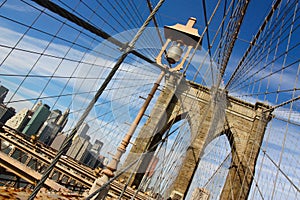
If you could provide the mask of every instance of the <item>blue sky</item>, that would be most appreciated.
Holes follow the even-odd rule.
[[[48,104],[54,109],[58,108],[62,110],[70,106],[74,112],[68,124],[68,128],[72,127],[80,115],[81,111],[76,111],[84,108],[92,94],[73,95],[76,93],[94,91],[100,85],[117,58],[121,53],[117,47],[88,32],[56,15],[48,16],[52,12],[46,11],[39,16],[40,12],[27,4],[41,8],[30,1],[23,1],[11,0],[6,2],[0,0],[0,5],[5,2],[0,9],[0,45],[0,60],[2,64],[0,71],[0,82],[11,90],[6,100],[10,99],[15,91],[12,101],[22,100],[40,96],[45,97],[61,94],[66,96],[58,98],[47,98],[42,101]],[[144,98],[159,73],[159,70],[133,57],[129,57],[115,78],[115,84],[111,84],[108,91],[104,93],[98,105],[88,119],[92,124],[93,139],[100,138],[104,140],[107,135],[111,136],[105,143],[109,144],[108,151],[112,151],[118,145],[123,133],[128,129],[128,125],[134,117],[134,112],[139,108],[143,101],[138,98],[138,92]],[[100,13],[92,13],[85,4],[80,4],[76,1],[69,0],[55,2],[70,11],[74,8],[77,16],[90,21],[90,23],[118,38],[124,42],[129,41],[147,16],[149,11],[144,0],[136,3],[133,10],[131,4],[120,9],[123,1],[113,4],[109,1],[101,1],[102,8],[96,1],[89,2],[89,6]],[[293,180],[299,181],[299,169],[294,169],[299,163],[296,159],[299,154],[299,125],[287,124],[279,120],[273,120],[271,125],[267,130],[269,138],[262,144],[277,162],[288,172],[292,170]],[[293,93],[271,94],[256,96],[241,96],[245,93],[252,94],[258,91],[273,91],[286,89],[299,88],[296,63],[286,71],[279,72],[264,82],[247,87],[242,91],[233,91],[232,95],[239,96],[253,103],[259,100],[275,105],[299,95],[299,90]],[[226,82],[240,59],[252,38],[256,33],[270,7],[271,1],[252,0],[250,3],[224,78]],[[184,1],[174,0],[168,0],[160,9],[156,18],[161,28],[165,25],[173,25],[177,23],[185,24],[189,17],[196,17],[198,21],[195,26],[201,34],[205,26],[202,5],[201,1],[188,0]],[[153,60],[161,47],[154,29],[148,29],[135,48],[142,51]],[[299,101],[276,110],[276,114],[280,117],[300,124]],[[207,46],[206,34],[204,36],[202,51],[197,53],[187,74],[188,79],[192,79],[193,75],[206,54]],[[209,29],[210,41],[218,28],[222,14],[221,9],[219,9]],[[35,100],[8,104],[19,110],[24,107],[31,107]],[[211,81],[206,75],[205,66],[196,80],[201,82],[205,79],[206,86],[211,86]],[[298,59],[299,48],[295,48],[287,58],[285,62],[290,63]],[[217,4],[216,0],[206,2],[208,18]],[[25,78],[10,75],[26,75],[29,71],[31,75],[56,75],[52,78],[46,77],[41,78],[33,77]],[[277,69],[284,61],[284,57],[282,57],[273,69]],[[291,44],[299,44],[299,39],[292,37]],[[262,171],[272,165],[266,161],[261,164],[266,166]],[[9,47],[15,46],[21,50],[15,49],[9,54]],[[279,51],[283,53],[286,42],[283,42]],[[62,76],[73,76],[72,80],[58,77]],[[274,173],[266,177],[274,181]],[[212,48],[215,52],[217,44],[216,40]],[[220,8],[224,7],[225,1],[221,1]],[[87,77],[91,80],[84,80],[79,77]],[[36,53],[28,52],[22,50],[36,51]],[[280,151],[284,157],[280,160]],[[44,56],[40,57],[39,53],[43,52]],[[109,114],[103,115],[107,109]],[[286,183],[286,179],[282,179],[282,183]],[[158,0],[151,2],[156,5]],[[144,116],[143,123],[148,118]],[[96,134],[102,132],[101,137]],[[146,46],[150,49],[141,49]],[[100,80],[94,77],[101,76]],[[17,89],[23,80],[22,86]],[[125,10],[132,8],[131,12]],[[295,30],[295,35],[300,30]],[[271,72],[264,71],[260,74]],[[30,30],[25,26],[31,26]],[[263,154],[259,159],[263,160]],[[47,30],[42,32],[36,30]],[[115,140],[111,141],[112,136]],[[149,26],[153,26],[153,22]],[[212,154],[212,158],[216,155]]]

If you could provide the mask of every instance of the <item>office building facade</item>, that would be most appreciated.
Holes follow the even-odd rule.
[[[5,98],[9,90],[5,87],[1,85],[0,86],[0,104],[3,104]]]
[[[5,106],[4,104],[0,104],[0,122],[1,122],[0,124],[1,126],[6,123],[9,119],[15,115],[15,113],[16,113],[14,108]]]
[[[24,108],[8,120],[7,121],[5,124],[7,126],[17,131],[21,132],[29,121],[30,120],[29,117],[31,115],[31,111],[29,109],[25,108]],[[4,129],[6,129],[5,127]]]
[[[50,108],[48,105],[44,104],[43,105],[37,108],[37,109],[32,116],[30,120],[23,130],[22,133],[23,133],[29,136],[37,134],[39,129],[46,120],[50,114]]]

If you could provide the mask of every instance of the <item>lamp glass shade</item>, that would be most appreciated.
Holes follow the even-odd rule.
[[[179,47],[181,46],[175,45],[174,45],[170,47],[167,52],[167,59],[170,64],[173,64],[179,61],[183,52],[183,50]]]

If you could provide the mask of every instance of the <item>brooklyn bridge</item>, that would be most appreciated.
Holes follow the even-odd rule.
[[[299,90],[300,56],[300,17],[298,0],[214,0],[210,1],[124,0],[66,0],[0,0],[0,82],[0,199],[140,199],[197,200],[220,199],[300,199],[300,170],[299,166],[300,144],[300,94]]]

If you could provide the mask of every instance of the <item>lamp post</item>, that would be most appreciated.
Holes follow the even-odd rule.
[[[189,56],[192,49],[200,49],[201,41],[202,41],[197,29],[193,27],[196,22],[196,18],[190,18],[185,25],[179,24],[172,26],[164,26],[164,33],[166,41],[161,50],[156,58],[157,64],[161,65],[165,62],[169,63],[172,67],[167,70],[170,72],[176,72],[182,69],[184,64]],[[138,187],[143,179],[144,173],[141,173],[146,171],[149,164],[151,160],[152,155],[149,154],[144,157],[138,167],[138,174],[132,175],[133,180],[129,181],[134,186]],[[148,143],[151,144],[146,148],[142,148],[144,152],[152,152],[156,150],[157,144],[153,144],[155,143],[149,139]],[[181,75],[178,81],[179,83],[184,76]],[[161,120],[158,119],[156,123],[157,123]],[[135,150],[140,151],[140,148]],[[163,54],[166,52],[165,57]]]
[[[117,169],[118,164],[122,156],[126,151],[126,149],[134,133],[146,110],[167,71],[179,71],[182,67],[188,56],[191,50],[196,44],[200,38],[198,34],[198,30],[193,28],[194,23],[196,22],[196,18],[190,18],[186,25],[177,24],[174,26],[165,26],[164,28],[165,36],[167,40],[156,59],[156,63],[164,68],[157,79],[152,88],[145,101],[131,125],[128,131],[122,141],[118,147],[116,152],[109,163],[106,168],[101,171],[101,177],[97,178],[90,189],[89,194],[92,194],[107,182],[108,182],[110,178],[114,177],[114,173]],[[167,62],[172,65],[178,63],[180,60],[182,61],[173,68],[168,69],[162,62],[163,53],[165,52],[171,41],[172,43],[171,47],[167,50],[166,61]],[[97,194],[93,199],[104,199],[108,192],[110,186],[108,186]],[[185,52],[185,56],[181,59],[181,55]]]

